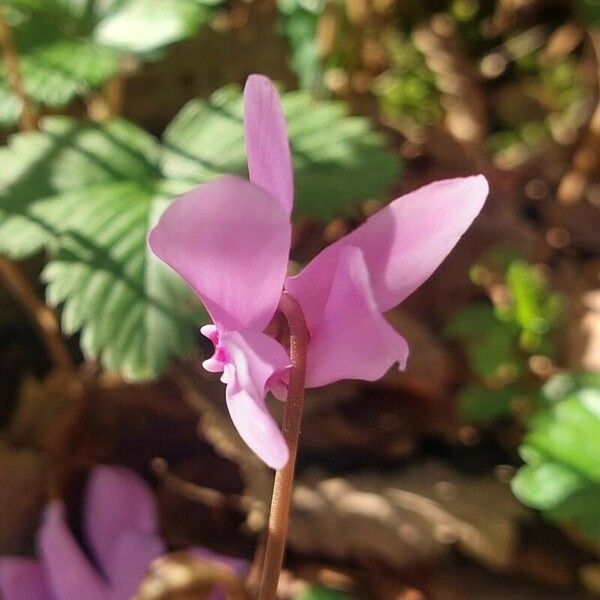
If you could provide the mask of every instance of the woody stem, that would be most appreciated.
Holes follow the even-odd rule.
[[[37,327],[41,338],[46,346],[48,353],[56,368],[71,371],[74,367],[69,351],[62,337],[59,322],[54,312],[38,296],[17,265],[6,257],[0,256],[0,281],[14,298],[18,302],[24,307]]]
[[[263,600],[274,600],[276,596],[277,586],[283,561],[288,525],[294,475],[304,397],[308,333],[303,313],[299,305],[293,297],[284,292],[279,305],[279,310],[286,318],[289,328],[289,352],[292,365],[289,382],[288,393],[283,424],[283,433],[289,448],[289,459],[286,465],[276,472],[273,490],[263,570],[258,599]]]
[[[6,74],[11,91],[15,94],[21,103],[22,111],[20,119],[20,127],[22,131],[35,131],[37,127],[37,116],[26,93],[22,77],[20,66],[20,60],[18,52],[13,40],[12,32],[5,16],[5,10],[0,4],[0,46],[6,69]]]

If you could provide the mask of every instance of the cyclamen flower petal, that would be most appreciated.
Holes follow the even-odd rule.
[[[149,245],[155,254],[184,278],[196,292],[208,310],[215,324],[221,329],[229,330],[250,329],[262,331],[270,321],[277,307],[286,273],[291,237],[291,226],[288,215],[274,198],[262,189],[246,180],[232,176],[224,176],[200,186],[173,202],[166,210],[149,236]]]
[[[249,78],[244,93],[244,124],[251,183],[229,176],[202,185],[175,202],[167,210],[149,237],[151,249],[194,288],[215,322],[202,328],[202,333],[214,341],[215,354],[202,364],[210,372],[223,372],[227,403],[233,422],[246,443],[268,464],[277,469],[287,461],[288,451],[280,431],[269,414],[263,397],[269,390],[284,398],[286,391],[287,364],[277,342],[267,343],[263,331],[273,316],[283,289],[297,300],[305,316],[310,336],[307,358],[307,387],[316,387],[345,378],[376,380],[396,361],[403,369],[409,352],[405,340],[384,320],[383,313],[400,303],[432,274],[481,210],[489,189],[484,176],[453,179],[433,183],[395,200],[354,231],[320,253],[297,277],[284,278],[291,233],[289,221],[293,199],[292,163],[283,114],[275,88],[267,78],[254,75]]]
[[[421,285],[435,270],[452,249],[480,211],[488,194],[488,185],[485,177],[479,176],[451,179],[434,182],[395,200],[367,220],[363,225],[326,248],[305,267],[298,276],[286,279],[285,289],[301,303],[310,331],[314,329],[326,304],[341,250],[353,245],[362,251],[369,274],[374,297],[381,312],[385,312],[397,305]]]
[[[110,567],[113,560],[113,551],[116,540],[125,532],[135,532],[156,535],[158,530],[158,521],[154,499],[149,489],[139,477],[128,469],[101,465],[94,469],[88,482],[85,495],[85,534],[100,565],[108,576],[112,576]]]
[[[228,409],[234,424],[246,444],[268,465],[276,469],[281,468],[287,462],[289,451],[282,434],[266,406],[264,398],[266,394],[266,384],[274,373],[283,373],[290,365],[289,357],[281,345],[263,333],[250,331],[242,332],[227,332],[223,334],[220,341],[228,356],[228,363],[225,367],[222,379],[226,384],[226,397]]]
[[[111,583],[117,598],[130,598],[137,589],[151,562],[165,552],[165,547],[158,533],[158,519],[154,498],[145,483],[134,473],[126,468],[99,466],[94,469],[87,486],[85,497],[85,525],[86,535],[96,559]]]
[[[52,501],[46,509],[43,523],[38,536],[38,545],[40,554],[49,586],[53,595],[60,600],[83,598],[87,600],[110,600],[109,587],[94,569],[74,538],[66,522],[65,513],[65,508],[62,502]]]
[[[113,545],[113,555],[109,565],[111,582],[113,591],[112,600],[128,600],[137,592],[143,579],[148,572],[151,563],[165,553],[165,548],[163,542],[157,535],[128,529],[120,534]]]
[[[251,75],[247,81],[244,92],[244,123],[249,175],[250,181],[263,188],[279,201],[288,215],[292,213],[294,191],[292,162],[285,122],[278,95],[269,79],[260,75]]]
[[[32,559],[17,557],[3,557],[0,561],[0,591],[4,600],[52,600],[52,597],[46,587],[43,569],[37,561]]]
[[[314,324],[308,348],[306,387],[317,387],[343,379],[351,378],[372,381],[380,378],[397,361],[401,369],[405,367],[408,354],[408,346],[405,340],[383,317],[374,297],[366,265],[361,250],[352,246],[342,247],[338,257],[338,262],[326,304],[320,315],[320,320]]]
[[[157,534],[158,525],[155,505],[150,491],[136,474],[123,468],[102,466],[95,468],[88,482],[84,507],[85,536],[90,544],[90,549],[100,565],[93,565],[75,539],[67,524],[64,503],[54,500],[47,505],[42,525],[37,535],[39,560],[16,557],[0,557],[0,597],[7,600],[129,600],[137,591],[153,560],[165,550],[164,544]],[[202,548],[193,548],[190,553],[204,555],[206,560],[224,563],[237,573],[243,572],[243,561],[221,556]],[[100,573],[96,566],[101,567],[104,572]],[[223,598],[216,595],[214,600]]]

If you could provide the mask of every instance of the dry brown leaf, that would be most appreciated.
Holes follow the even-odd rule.
[[[445,554],[453,543],[466,554],[491,567],[501,569],[510,566],[518,539],[518,522],[529,513],[513,496],[508,486],[491,477],[470,477],[461,475],[440,463],[430,461],[399,472],[382,474],[367,473],[342,477],[329,477],[322,473],[311,473],[300,478],[295,488],[293,515],[290,532],[290,545],[296,550],[344,559],[373,557],[397,568],[418,562],[431,560]]]

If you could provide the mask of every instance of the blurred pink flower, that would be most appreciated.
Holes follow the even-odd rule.
[[[288,460],[288,449],[282,434],[265,406],[265,394],[284,386],[290,359],[281,345],[263,332],[275,314],[283,289],[301,304],[310,334],[307,361],[307,387],[318,387],[344,378],[376,380],[396,362],[403,370],[409,353],[406,341],[385,319],[382,313],[397,305],[427,279],[455,245],[481,209],[489,190],[483,175],[435,182],[393,201],[356,230],[325,249],[296,277],[285,277],[291,240],[290,217],[293,205],[293,181],[292,162],[282,109],[270,79],[254,74],[247,81],[244,96],[244,121],[250,181],[235,176],[224,176],[201,185],[171,203],[150,235],[149,244],[154,253],[186,280],[204,303],[214,323],[200,329],[215,345],[215,354],[203,364],[208,371],[223,373],[228,408],[236,428],[249,447],[272,468],[281,468]]]
[[[136,593],[153,560],[165,553],[165,546],[159,535],[156,508],[152,494],[143,481],[131,471],[117,467],[99,466],[94,469],[86,488],[84,512],[84,535],[93,559],[93,564],[75,539],[67,524],[64,504],[56,499],[47,505],[42,524],[37,536],[38,560],[19,557],[0,557],[0,596],[5,600],[127,600]],[[228,566],[239,573],[243,566],[242,562],[200,548],[191,550],[203,559]],[[224,595],[217,591],[211,600],[224,600]]]

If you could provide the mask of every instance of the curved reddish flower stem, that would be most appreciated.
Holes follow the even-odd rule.
[[[309,337],[303,313],[299,305],[293,297],[284,292],[280,301],[278,309],[286,318],[289,328],[289,355],[292,363],[283,426],[283,433],[289,447],[289,459],[286,465],[276,472],[272,497],[266,548],[258,600],[275,600],[278,581],[283,561],[288,525],[292,491],[304,396],[307,346]]]

